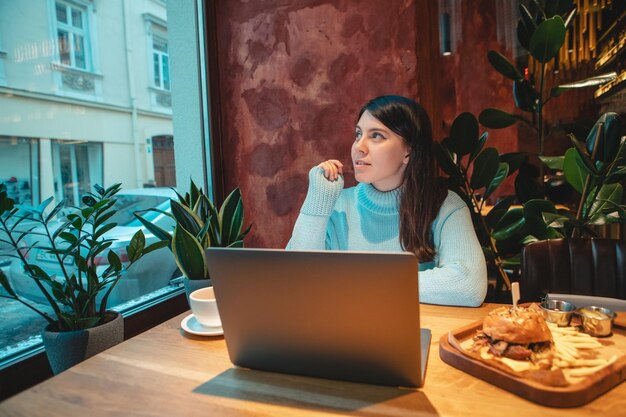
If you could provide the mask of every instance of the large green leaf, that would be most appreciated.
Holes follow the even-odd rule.
[[[501,74],[506,77],[514,81],[523,79],[523,75],[518,71],[514,64],[509,61],[504,55],[494,50],[490,50],[487,55],[487,57],[492,66]]]
[[[474,149],[470,155],[469,162],[470,163],[475,160],[475,159],[482,150],[488,138],[488,132],[483,132],[483,133],[480,137],[477,144]]]
[[[206,259],[203,248],[193,235],[189,233],[186,229],[177,225],[174,230],[174,234],[172,240],[172,251],[177,264],[183,275],[190,279],[204,279],[208,277],[208,271],[206,265]]]
[[[241,231],[243,222],[243,205],[242,205],[240,189],[236,188],[226,198],[219,210],[218,217],[220,225],[220,232],[222,240],[219,246],[227,246],[235,240]]]
[[[539,159],[547,166],[552,169],[559,170],[563,170],[564,160],[564,156],[548,157],[550,156],[539,156]]]
[[[508,176],[509,168],[508,163],[500,162],[496,173],[493,179],[487,187],[484,197],[485,199],[489,197],[500,185],[504,179]]]
[[[556,208],[551,201],[544,199],[534,199],[525,203],[523,208],[524,216],[529,233],[541,240],[544,239],[555,237],[545,223],[543,213],[550,213],[555,214],[557,213]]]
[[[127,250],[128,258],[131,263],[134,262],[140,258],[144,249],[145,245],[145,236],[140,228],[133,236],[129,244],[126,249]]]
[[[519,121],[519,118],[512,114],[499,109],[493,108],[487,108],[480,113],[478,119],[481,124],[489,128],[497,129],[509,127]]]
[[[616,72],[611,72],[613,73],[604,74],[591,77],[582,80],[553,87],[550,92],[551,97],[558,97],[564,92],[575,89],[594,87],[611,81],[617,77]]]
[[[617,155],[620,147],[622,132],[621,118],[615,113],[604,113],[597,121],[588,136],[585,143],[588,153],[592,156],[594,147],[597,141],[597,146],[594,161],[612,162]]]
[[[507,176],[509,176],[517,171],[521,166],[528,158],[528,154],[525,152],[513,152],[500,155],[500,161],[508,164],[509,168]]]
[[[469,154],[475,149],[478,144],[478,123],[474,115],[468,112],[464,112],[455,118],[452,124],[448,144],[449,149],[461,156]]]
[[[566,151],[564,159],[563,168],[566,180],[574,189],[580,193],[582,193],[587,176],[591,174],[583,162],[578,152],[575,148],[571,148]]]
[[[566,29],[563,19],[558,15],[547,19],[539,25],[533,34],[530,40],[530,53],[535,59],[542,63],[547,63],[557,55],[565,40]]]
[[[593,215],[600,214],[607,214],[615,210],[614,206],[622,203],[623,189],[619,183],[615,183],[613,184],[605,184],[601,187],[595,200],[592,205],[591,212]]]
[[[160,227],[146,220],[136,213],[134,213],[135,216],[146,229],[155,236],[160,239],[167,242],[168,246],[170,246],[172,237],[169,233]]]
[[[499,167],[499,158],[498,151],[492,147],[488,147],[481,152],[474,161],[472,174],[470,182],[470,186],[475,190],[482,188],[490,184],[497,172]]]
[[[7,277],[3,271],[4,270],[0,269],[0,284],[5,290],[11,296],[16,298],[17,296],[13,289],[12,288]]]
[[[515,199],[515,196],[509,196],[504,198],[497,202],[485,217],[485,221],[488,227],[494,228],[497,223],[501,220],[504,215],[508,210]]]
[[[525,220],[522,208],[513,208],[506,212],[505,214],[495,227],[492,233],[492,237],[497,240],[503,240],[511,238],[516,234],[522,231],[525,225]]]
[[[454,162],[451,155],[447,148],[443,146],[441,142],[433,142],[433,150],[439,166],[442,170],[452,178],[455,179],[459,177],[459,169]]]
[[[573,134],[568,134],[571,141],[579,155],[580,160],[585,166],[588,171],[593,173],[597,175],[599,173],[595,165],[590,156],[587,152],[584,145],[579,142]]]
[[[184,228],[193,235],[197,235],[202,227],[202,222],[194,212],[189,208],[185,206],[174,200],[171,200],[170,202],[172,213],[178,225]]]
[[[538,100],[538,93],[529,81],[523,79],[521,80],[515,80],[513,87],[513,93],[515,105],[521,110],[531,113],[535,111]]]

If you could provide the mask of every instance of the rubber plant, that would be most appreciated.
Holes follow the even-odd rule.
[[[518,123],[524,123],[536,132],[537,149],[536,156],[540,158],[544,156],[544,143],[547,136],[544,110],[549,101],[567,91],[599,85],[610,81],[616,77],[615,73],[606,74],[571,83],[549,87],[547,77],[552,62],[558,55],[565,42],[566,31],[576,14],[576,8],[571,0],[560,1],[550,0],[533,0],[528,3],[528,7],[523,4],[519,4],[520,18],[517,24],[517,37],[521,48],[525,50],[530,58],[537,66],[538,79],[534,80],[532,76],[526,76],[506,57],[493,49],[487,53],[488,60],[495,70],[513,82],[513,94],[515,105],[521,112],[516,114],[495,108],[487,108],[479,114],[479,122],[487,128],[498,129],[505,128]],[[543,181],[543,165],[539,166],[539,175],[529,174],[532,170],[522,169],[516,178],[515,185],[517,197],[522,203],[531,199],[544,197]]]
[[[234,189],[224,201],[218,210],[205,193],[191,180],[190,191],[183,196],[177,192],[177,200],[171,199],[171,213],[161,212],[175,220],[173,235],[141,217],[141,213],[134,214],[146,228],[170,247],[179,268],[185,277],[192,280],[210,279],[204,249],[211,247],[244,247],[243,239],[250,232],[251,224],[244,231],[244,211],[243,202],[239,188]]]
[[[520,245],[500,244],[492,236],[513,202],[514,197],[509,197],[500,201],[484,216],[483,214],[487,201],[507,177],[514,173],[525,158],[525,154],[521,153],[500,154],[495,147],[485,147],[489,135],[486,131],[479,136],[479,126],[476,117],[467,111],[456,117],[451,127],[449,136],[440,142],[435,142],[435,153],[440,167],[448,176],[448,186],[465,200],[470,210],[475,230],[480,241],[487,261],[496,268],[498,275],[498,289],[503,284],[510,289],[510,281],[504,269],[510,261],[506,259],[519,253]]]
[[[141,229],[135,233],[127,247],[128,262],[125,266],[114,251],[108,249],[115,240],[106,238],[106,233],[118,225],[108,221],[115,212],[116,195],[122,184],[115,184],[108,188],[94,185],[95,193],[89,193],[82,197],[82,206],[74,209],[64,217],[60,214],[66,203],[62,201],[48,211],[53,198],[48,198],[36,207],[16,204],[7,194],[6,185],[0,185],[0,241],[13,249],[8,255],[19,260],[29,278],[33,280],[53,310],[53,316],[43,311],[15,292],[9,278],[0,269],[0,283],[8,295],[0,296],[16,300],[45,318],[53,331],[71,331],[92,328],[105,322],[108,297],[127,269],[144,255],[165,245],[161,241],[145,247],[145,237]],[[37,264],[29,260],[28,254],[34,247],[53,255],[62,272],[61,276],[51,276]],[[98,268],[96,258],[106,255],[109,265],[103,270]],[[25,237],[34,235],[39,240],[25,247]],[[35,225],[25,228],[21,227],[26,219]]]

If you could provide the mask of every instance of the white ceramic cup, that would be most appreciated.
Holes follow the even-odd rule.
[[[192,292],[189,297],[189,301],[191,309],[196,319],[201,325],[209,327],[221,327],[221,323],[213,289],[213,287],[205,287]]]

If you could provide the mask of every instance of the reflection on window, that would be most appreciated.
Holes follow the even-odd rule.
[[[155,87],[167,90],[170,90],[169,71],[169,57],[167,48],[167,44],[164,40],[154,37],[153,40],[153,53],[154,75],[154,81]]]
[[[38,145],[38,141],[25,138],[9,137],[0,137],[0,183],[7,185],[7,192],[9,197],[19,204],[27,204],[31,205],[39,203]]]
[[[77,8],[78,7],[64,2],[56,2],[56,12],[57,34],[58,47],[60,62],[65,65],[81,69],[87,70],[86,44],[85,39],[88,34],[85,30],[85,11]]]
[[[170,211],[169,200],[176,194],[164,185],[175,185],[171,100],[170,63],[165,2],[153,1],[115,1],[76,0],[49,0],[45,1],[0,1],[0,82],[4,93],[0,95],[0,182],[5,183],[11,196],[18,204],[36,204],[49,197],[54,197],[54,204],[64,200],[68,207],[80,205],[82,196],[97,184],[105,186],[122,183],[116,215],[111,219],[120,225],[109,232],[117,241],[110,247],[123,258],[131,236],[142,226],[133,215],[134,211],[155,207],[164,212]],[[164,248],[147,255],[123,276],[109,298],[109,307],[126,314],[180,290],[171,280],[179,274],[169,248]],[[44,321],[18,302],[0,297],[0,367],[39,347]],[[35,303],[39,310],[50,311],[32,279],[26,276],[20,263],[8,256],[10,248],[0,242],[0,267],[21,297]],[[58,273],[45,252],[32,249],[29,259],[51,275]],[[172,231],[172,220],[165,213],[145,212],[144,217],[168,231]],[[147,245],[158,239],[145,230]],[[152,138],[162,138],[157,144],[157,156],[152,146]],[[100,267],[107,268],[107,258],[102,257]],[[32,223],[22,222],[25,229]],[[0,296],[6,294],[0,285]]]
[[[88,192],[92,191],[92,184],[102,184],[102,144],[98,143],[68,143],[55,141],[52,145],[53,168],[55,181],[55,196],[57,201],[65,200],[66,205],[77,206],[80,204],[80,198]]]

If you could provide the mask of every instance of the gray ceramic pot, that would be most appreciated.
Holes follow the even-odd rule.
[[[43,342],[50,365],[54,374],[58,374],[80,362],[117,344],[121,343],[124,339],[124,323],[122,315],[116,312],[107,312],[105,317],[109,320],[105,323],[93,328],[83,330],[63,332],[50,331],[48,325],[42,334]]]
[[[185,277],[183,281],[187,299],[189,304],[189,297],[192,292],[199,289],[212,286],[211,279],[192,280]]]

